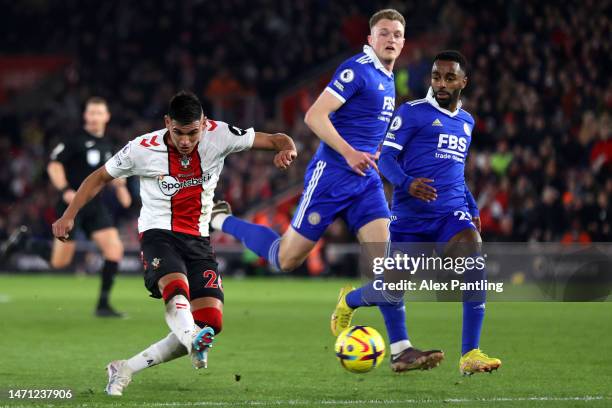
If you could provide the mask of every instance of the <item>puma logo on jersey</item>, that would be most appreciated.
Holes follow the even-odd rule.
[[[437,118],[433,121],[432,126],[443,126],[443,125],[439,119]]]

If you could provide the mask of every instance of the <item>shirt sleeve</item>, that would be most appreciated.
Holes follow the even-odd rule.
[[[243,129],[227,124],[223,124],[228,127],[226,132],[224,132],[225,137],[223,138],[225,142],[224,151],[225,155],[242,151],[247,150],[251,148],[254,142],[255,132],[253,128]]]
[[[395,187],[407,192],[414,177],[405,173],[400,164],[398,158],[401,153],[407,145],[412,137],[418,130],[418,124],[413,111],[407,103],[399,107],[391,121],[389,129],[384,140],[379,163],[379,168],[384,177],[392,183]]]
[[[327,86],[325,90],[333,95],[343,103],[345,103],[349,98],[358,93],[360,89],[364,87],[365,81],[360,70],[361,65],[359,65],[353,62],[345,62],[337,69]]]
[[[466,182],[465,187],[465,195],[469,212],[472,217],[479,217],[479,212],[476,200],[475,199],[469,189]]]
[[[133,140],[126,145],[110,159],[105,163],[105,167],[108,173],[114,178],[128,177],[134,175],[135,167],[135,162]]]

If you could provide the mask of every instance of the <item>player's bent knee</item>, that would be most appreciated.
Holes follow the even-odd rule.
[[[305,260],[308,254],[304,256],[279,256],[279,266],[282,272],[290,272],[294,270],[300,266]]]
[[[182,279],[175,279],[166,283],[163,288],[162,293],[162,297],[167,304],[174,296],[181,295],[190,300],[189,290],[189,286],[186,280]]]
[[[123,257],[124,253],[124,249],[120,242],[119,244],[114,244],[107,247],[103,249],[103,257],[108,260],[116,262],[120,262]]]
[[[218,308],[214,307],[205,307],[195,310],[193,310],[192,313],[195,323],[200,327],[208,326],[212,328],[216,334],[220,333],[222,329],[223,323],[223,315],[222,311]]]

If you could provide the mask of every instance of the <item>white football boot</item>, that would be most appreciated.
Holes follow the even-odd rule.
[[[123,391],[131,381],[132,377],[132,373],[127,364],[127,360],[117,360],[110,363],[106,367],[109,379],[105,390],[108,395],[113,396],[122,396]]]

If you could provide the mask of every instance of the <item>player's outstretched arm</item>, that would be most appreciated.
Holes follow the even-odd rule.
[[[80,209],[99,193],[102,188],[114,178],[109,174],[104,166],[102,166],[87,177],[80,186],[65,212],[52,226],[54,236],[63,241],[67,239],[69,233],[72,229],[74,225],[74,220]]]
[[[252,148],[258,150],[272,150],[277,152],[274,158],[274,165],[281,170],[287,169],[292,163],[297,156],[297,150],[292,138],[285,134],[279,133],[271,134],[260,132],[255,132],[255,135]]]
[[[365,175],[364,171],[368,169],[370,166],[378,170],[375,160],[375,155],[365,152],[358,151],[348,144],[337,131],[328,116],[337,110],[342,106],[343,102],[329,92],[323,91],[314,104],[310,107],[305,116],[304,120],[307,126],[323,141],[343,156],[353,171],[363,176]]]

